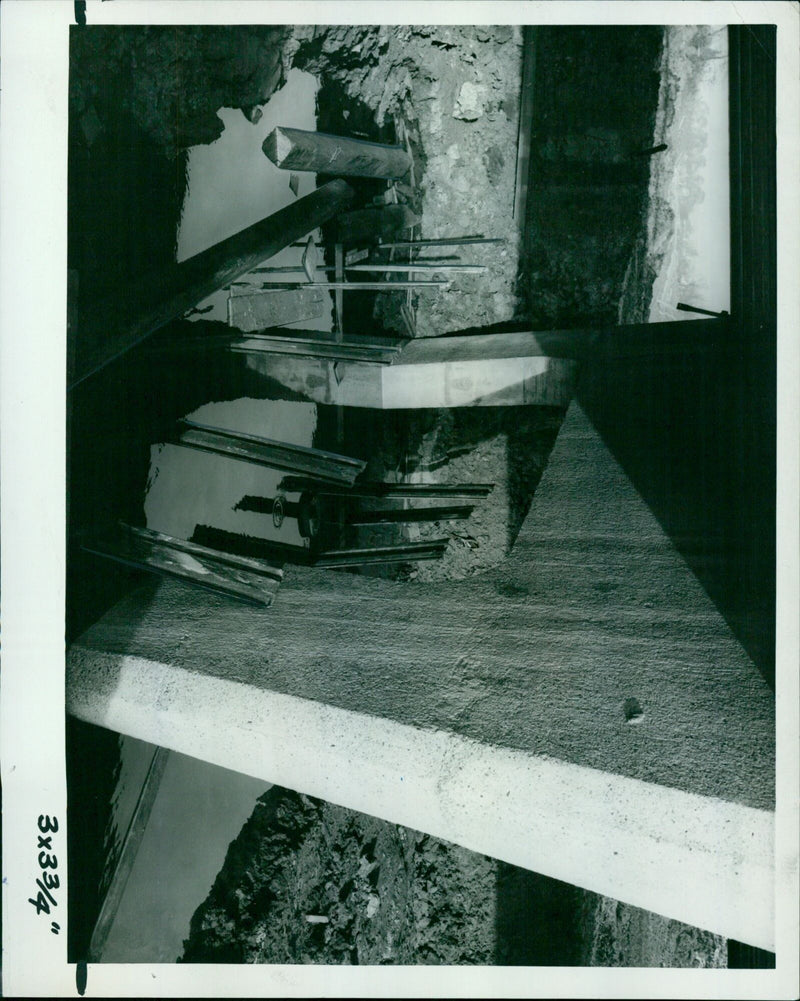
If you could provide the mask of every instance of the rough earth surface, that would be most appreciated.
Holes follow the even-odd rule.
[[[240,107],[245,109],[264,103],[283,81],[282,44],[290,30],[281,26],[148,26],[124,28],[96,27],[84,31],[74,29],[71,37],[70,84],[71,110],[87,143],[91,145],[114,130],[117,120],[129,118],[165,156],[172,158],[190,146],[214,141],[221,135],[224,126],[216,111],[221,107]]]
[[[539,965],[725,967],[728,953],[724,939],[508,865],[421,833],[274,786],[260,799],[250,820],[230,847],[224,865],[206,901],[195,912],[181,962],[364,965]]]
[[[511,320],[519,311],[518,279],[519,235],[513,220],[522,36],[520,26],[400,26],[305,26],[297,28],[285,51],[285,62],[313,72],[320,78],[323,91],[332,86],[345,98],[338,102],[341,119],[320,123],[323,130],[345,129],[354,116],[353,106],[368,108],[378,128],[394,126],[396,140],[409,143],[415,162],[412,190],[405,193],[422,219],[413,236],[428,238],[475,235],[504,238],[506,245],[463,248],[463,261],[487,265],[486,274],[458,276],[451,293],[422,292],[416,293],[416,336],[428,336]],[[379,296],[376,311],[391,326],[402,329],[386,296]]]
[[[494,862],[423,834],[275,787],[259,800],[257,809],[229,850],[225,865],[208,898],[193,917],[190,937],[186,942],[183,961],[295,963],[310,962],[361,965],[433,963],[484,963],[492,961]]]

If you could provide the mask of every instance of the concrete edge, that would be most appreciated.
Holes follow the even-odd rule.
[[[774,950],[774,813],[471,740],[450,732],[423,729],[127,655],[97,652],[75,645],[67,660],[67,710],[80,719],[450,841],[484,854],[763,949]]]

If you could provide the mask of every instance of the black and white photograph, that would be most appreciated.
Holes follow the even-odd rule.
[[[3,994],[21,996],[792,997],[798,992],[798,425],[798,4],[769,3],[245,3],[10,0],[2,8],[3,666]]]

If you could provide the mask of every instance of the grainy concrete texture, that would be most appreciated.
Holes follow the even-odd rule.
[[[81,636],[69,654],[67,706],[80,717],[427,833],[766,949],[772,944],[772,816],[774,772],[773,701],[768,687],[577,405],[572,405],[511,557],[488,574],[455,584],[402,583],[289,567],[275,606],[263,612],[166,584],[142,587]]]

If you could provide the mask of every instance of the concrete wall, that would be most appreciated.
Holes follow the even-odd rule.
[[[772,812],[775,780],[772,693],[578,406],[572,406],[511,557],[485,576],[453,584],[417,585],[290,567],[273,608],[262,612],[166,583],[137,590],[83,635],[68,656],[68,709],[85,719],[409,826],[626,901],[766,948],[772,941]]]

